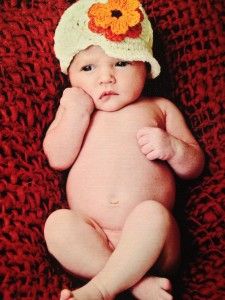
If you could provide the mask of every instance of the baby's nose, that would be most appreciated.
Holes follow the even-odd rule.
[[[112,69],[108,68],[103,70],[102,70],[99,75],[99,84],[106,84],[110,83],[111,84],[115,83],[116,80]]]

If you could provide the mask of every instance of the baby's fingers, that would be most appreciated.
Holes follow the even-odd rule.
[[[147,159],[151,161],[154,160],[158,159],[158,153],[154,150],[153,150],[149,152],[146,156]]]
[[[145,145],[141,147],[141,152],[146,155],[152,151],[154,150],[150,144],[145,144]]]
[[[141,146],[145,145],[145,144],[149,143],[149,137],[146,135],[143,136],[139,138],[138,139],[138,144]]]
[[[153,160],[160,159],[164,159],[164,158],[160,156],[160,152],[156,149],[150,144],[147,144],[141,147],[141,152],[145,155],[147,159],[151,161]]]
[[[144,127],[140,129],[139,129],[137,133],[137,139],[139,139],[143,136],[149,134],[149,133],[151,129],[151,127]]]

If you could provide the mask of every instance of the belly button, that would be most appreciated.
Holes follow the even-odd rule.
[[[115,199],[111,199],[110,202],[110,204],[119,204],[119,200]]]

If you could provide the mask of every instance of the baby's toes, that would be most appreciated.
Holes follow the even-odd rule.
[[[166,291],[169,292],[173,291],[172,290],[172,285],[169,279],[165,278],[160,278],[160,283],[159,283],[161,288]]]
[[[73,295],[71,291],[67,289],[65,289],[61,291],[60,300],[70,300],[74,299]]]

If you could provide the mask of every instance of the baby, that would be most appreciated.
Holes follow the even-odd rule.
[[[73,291],[65,290],[61,292],[60,300],[79,299],[84,300],[113,299],[121,292],[127,289],[138,299],[147,300],[172,299],[171,284],[168,277],[178,266],[180,255],[179,230],[172,214],[175,197],[175,186],[174,173],[184,179],[194,178],[200,174],[204,164],[203,153],[187,126],[179,110],[168,100],[161,98],[148,98],[141,95],[147,77],[155,78],[160,73],[160,67],[152,53],[153,35],[151,25],[143,8],[138,0],[80,0],[67,9],[59,22],[55,35],[55,52],[60,62],[62,71],[68,75],[72,86],[64,91],[56,116],[49,128],[44,139],[44,150],[52,167],[58,170],[63,170],[71,167],[67,183],[67,195],[70,209],[57,210],[50,215],[45,226],[45,238],[50,253],[69,271],[76,275],[90,280],[86,285]]]

